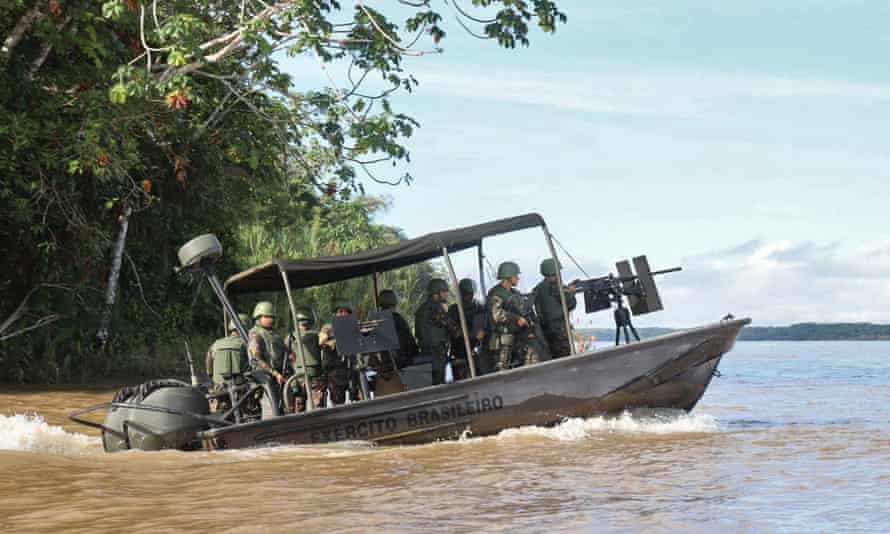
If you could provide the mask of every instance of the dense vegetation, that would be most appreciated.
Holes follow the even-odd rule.
[[[382,11],[357,1],[344,7],[334,0],[259,1],[183,0],[14,0],[0,3],[0,296],[0,381],[25,382],[87,381],[97,376],[170,372],[180,360],[183,339],[190,338],[195,352],[219,331],[220,310],[204,284],[173,273],[176,247],[197,233],[214,232],[229,252],[221,271],[228,274],[275,255],[301,256],[352,251],[399,239],[399,231],[372,222],[382,204],[363,195],[363,179],[406,184],[411,175],[385,176],[390,163],[410,161],[405,142],[419,123],[392,108],[391,95],[410,91],[418,82],[403,68],[403,58],[441,52],[446,25],[438,10],[446,8],[460,26],[507,49],[527,44],[531,25],[550,33],[566,18],[550,0],[470,0],[471,7],[428,1],[385,3]],[[286,56],[305,56],[317,61],[332,82],[328,86],[298,90],[279,65]],[[308,292],[306,297],[323,315],[337,291],[367,308],[368,288],[352,283]],[[411,297],[428,269],[393,274],[384,283]]]
[[[750,341],[782,341],[786,340],[801,341],[857,340],[890,340],[890,325],[867,323],[801,323],[783,327],[746,327],[742,332],[739,339]]]

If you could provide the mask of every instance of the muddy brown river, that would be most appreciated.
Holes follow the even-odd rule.
[[[334,531],[339,532],[450,531],[693,532],[887,532],[890,523],[890,342],[742,343],[723,361],[722,372],[693,414],[643,413],[613,418],[571,419],[556,427],[512,429],[495,436],[409,447],[377,447],[358,442],[331,445],[216,452],[129,452],[105,455],[95,431],[68,422],[67,413],[75,408],[109,400],[114,390],[0,387],[0,532],[177,532],[181,531],[256,532]]]

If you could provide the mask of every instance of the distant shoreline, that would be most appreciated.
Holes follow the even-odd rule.
[[[800,323],[788,326],[768,327],[749,326],[742,329],[738,341],[890,341],[890,325],[870,323]],[[613,340],[615,335],[614,329],[604,328],[578,328],[577,333],[587,336],[594,335],[598,341]],[[641,338],[653,337],[684,329],[675,328],[647,327],[637,329]]]

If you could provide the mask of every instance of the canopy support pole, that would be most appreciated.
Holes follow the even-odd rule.
[[[575,355],[576,353],[575,340],[572,332],[565,295],[564,285],[563,284],[560,265],[550,232],[545,224],[541,225],[552,257],[556,265],[556,276],[559,292],[560,302],[564,317],[564,325],[566,329],[566,334],[569,338],[570,354]]]
[[[374,305],[374,310],[378,310],[379,308],[378,296],[379,292],[378,285],[378,274],[376,270],[372,273],[373,295],[372,297]]]
[[[297,347],[298,356],[303,372],[303,384],[306,397],[306,412],[311,411],[315,409],[309,378],[309,371],[306,365],[306,359],[302,339],[302,334],[299,329],[299,324],[297,320],[296,306],[294,302],[290,285],[286,272],[279,267],[280,274],[281,273],[291,312],[294,337]]]
[[[238,332],[246,347],[249,343],[248,333],[245,326],[241,322],[236,311],[226,295],[224,288],[218,279],[212,265],[208,265],[201,266],[201,270],[205,275],[209,284],[219,300],[222,304],[224,309],[224,316],[227,311],[230,319],[235,325]]]
[[[477,251],[479,274],[480,285],[481,295],[484,301],[486,298],[487,293],[486,290],[484,270],[484,257],[482,245],[482,241],[480,240],[477,247]]]
[[[453,286],[456,290],[457,298],[456,300],[460,323],[462,335],[465,347],[471,378],[475,378],[477,376],[475,363],[469,338],[465,314],[463,307],[462,299],[460,295],[459,284],[448,252],[447,247],[442,247],[442,253],[446,263]]]

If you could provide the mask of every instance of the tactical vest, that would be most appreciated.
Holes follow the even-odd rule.
[[[491,321],[492,303],[492,297],[497,296],[503,301],[504,308],[509,312],[517,315],[521,315],[522,298],[519,292],[514,289],[507,289],[498,283],[489,291],[486,303],[486,310],[487,318]],[[505,333],[514,333],[519,330],[518,326],[512,321],[505,325],[501,324],[494,324],[492,320],[492,326],[494,331]]]
[[[435,302],[428,298],[417,311],[415,315],[415,333],[422,352],[426,354],[433,354],[443,350],[447,350],[448,338],[448,333],[446,328],[433,324],[432,319],[434,311],[434,306],[441,306],[441,303]]]
[[[313,378],[318,377],[322,375],[322,370],[319,343],[318,340],[318,332],[312,331],[306,331],[301,337],[302,352],[308,371],[308,377]],[[303,376],[300,347],[296,343],[295,336],[291,338],[292,344],[292,350],[296,359],[293,365],[296,376]]]
[[[549,281],[545,279],[536,286],[534,290],[535,298],[535,308],[542,325],[545,330],[553,330],[557,329],[564,330],[564,317],[557,284]],[[566,300],[567,308],[570,310],[574,309],[576,302],[575,296],[566,294]]]
[[[265,348],[264,354],[267,361],[274,370],[281,372],[283,360],[286,350],[284,343],[280,336],[274,332],[261,326],[257,325],[250,331],[258,333],[264,342]]]
[[[224,380],[224,375],[236,375],[240,374],[246,370],[246,351],[242,339],[238,336],[228,336],[214,341],[210,349],[212,358],[212,379],[215,384],[221,384]]]

